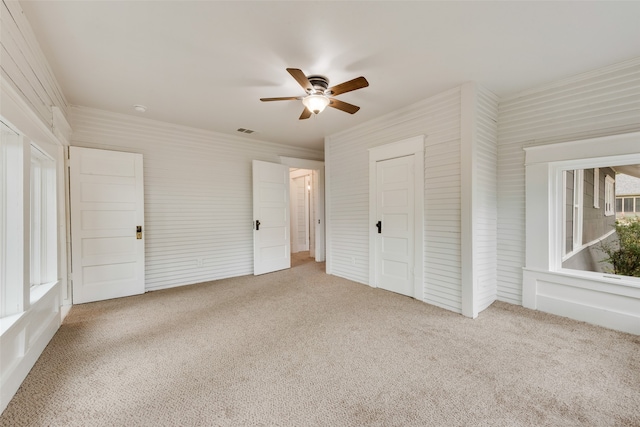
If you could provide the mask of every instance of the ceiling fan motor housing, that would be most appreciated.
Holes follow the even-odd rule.
[[[306,77],[313,87],[315,91],[314,93],[324,94],[329,86],[329,80],[327,77],[320,75],[310,75]]]

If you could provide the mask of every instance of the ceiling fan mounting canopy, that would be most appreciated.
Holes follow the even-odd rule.
[[[299,119],[301,120],[308,119],[312,113],[317,114],[321,112],[328,106],[353,114],[358,111],[360,107],[335,99],[333,96],[359,89],[369,86],[368,81],[362,76],[329,88],[329,79],[321,75],[312,75],[306,76],[300,69],[290,68],[286,68],[290,74],[306,92],[305,96],[291,97],[263,98],[259,99],[264,102],[271,101],[298,100],[302,100],[305,107]]]
[[[329,95],[326,91],[327,91],[329,84],[329,80],[327,77],[319,75],[308,75],[307,78],[313,88],[313,92],[318,93],[318,92],[322,94]]]

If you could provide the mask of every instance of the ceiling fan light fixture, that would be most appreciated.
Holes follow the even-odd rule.
[[[313,94],[305,97],[302,101],[304,105],[307,109],[315,114],[319,114],[328,106],[330,102],[329,98],[324,95],[320,94]]]

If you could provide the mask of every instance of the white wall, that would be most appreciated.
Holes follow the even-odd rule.
[[[425,146],[425,234],[424,279],[425,301],[461,313],[460,204],[460,89],[456,88],[377,120],[325,139],[325,158],[327,174],[328,273],[343,277],[365,284],[369,284],[369,230],[373,224],[369,214],[369,178],[368,149],[421,134],[426,135]]]
[[[140,118],[80,107],[72,107],[71,112],[73,129],[72,146],[141,153],[144,157],[145,211],[146,245],[145,251],[146,269],[146,289],[150,290],[183,285],[253,273],[252,190],[251,160],[256,159],[280,164],[279,156],[285,156],[321,160],[322,152],[303,149],[193,129]]]
[[[498,124],[498,299],[516,304],[522,304],[522,269],[525,259],[525,188],[524,147],[640,131],[640,57],[632,60],[543,86],[503,99],[499,103]]]
[[[469,83],[358,127],[325,139],[325,155],[327,170],[328,272],[365,284],[373,283],[369,278],[369,230],[374,225],[369,215],[369,190],[368,149],[419,135],[425,135],[424,172],[424,301],[473,318],[494,301],[496,294],[496,216],[496,168],[497,150],[496,131],[497,97],[474,83]]]
[[[463,314],[474,318],[497,299],[497,263],[496,259],[497,219],[497,114],[498,98],[486,89],[474,84],[465,84],[462,90],[463,97],[461,122],[462,130],[461,158],[462,258]]]
[[[25,103],[35,116],[50,129],[53,129],[54,121],[52,107],[60,108],[63,116],[67,117],[68,104],[43,54],[18,1],[3,1],[0,10],[0,20],[2,28],[2,35],[0,42],[2,49],[2,60],[0,64],[3,74],[9,84],[20,93]],[[20,128],[22,123],[13,123]]]

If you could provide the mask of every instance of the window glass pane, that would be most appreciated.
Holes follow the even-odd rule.
[[[616,204],[615,195],[615,180],[612,176],[606,175],[605,178],[605,205],[604,214],[607,216],[611,216],[615,214],[615,202]]]
[[[30,282],[32,286],[46,283],[55,279],[56,272],[54,259],[56,259],[55,232],[55,162],[36,147],[31,146],[31,181],[30,186],[31,206],[30,215],[31,219],[30,264]]]
[[[39,284],[41,275],[40,271],[41,239],[41,225],[42,221],[41,214],[41,170],[38,160],[32,156],[31,163],[31,180],[30,184],[31,188],[30,223],[31,224],[30,235],[31,240],[30,245],[30,279],[31,285]]]
[[[633,215],[640,210],[640,175],[640,164],[598,168],[598,172],[602,178],[600,191],[604,196],[604,203],[597,209],[586,196],[590,175],[580,170],[565,170],[560,190],[563,198],[561,205],[563,212],[563,235],[559,236],[556,244],[563,247],[563,255],[561,261],[561,268],[640,277],[640,271],[637,267],[637,244],[640,238],[640,214]],[[579,188],[582,183],[585,187],[585,198],[575,197],[581,193]],[[625,169],[634,174],[628,175],[618,171]],[[576,228],[576,222],[581,222],[580,226]],[[570,201],[573,195],[573,207]],[[575,179],[568,179],[573,175]]]
[[[0,120],[0,271],[0,317],[11,315],[23,310],[23,244],[23,234],[24,230],[22,189],[23,175],[23,149],[21,136]]]

